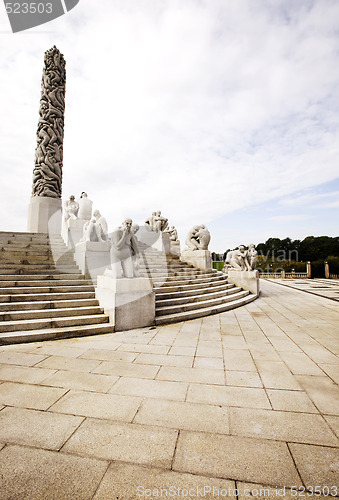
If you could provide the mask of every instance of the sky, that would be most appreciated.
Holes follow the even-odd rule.
[[[63,204],[72,193],[78,198],[83,190],[107,219],[110,231],[129,216],[140,225],[154,210],[160,210],[178,230],[182,245],[191,226],[204,223],[211,232],[210,250],[221,253],[240,244],[259,243],[271,237],[302,239],[309,235],[339,236],[339,2],[335,0],[97,0],[80,0],[77,6],[65,15],[40,27],[13,34],[4,7],[0,6],[0,128],[1,210],[0,231],[26,231],[28,206],[30,201],[44,52],[56,44],[66,59],[66,96],[63,183]]]

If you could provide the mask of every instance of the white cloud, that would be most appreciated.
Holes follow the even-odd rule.
[[[339,68],[337,51],[338,35],[339,3],[328,0],[303,1],[197,0],[99,0],[82,0],[69,14],[31,33],[0,35],[0,108],[1,112],[0,135],[4,144],[0,151],[3,183],[1,210],[6,216],[1,229],[25,229],[33,165],[43,52],[56,43],[67,60],[67,76],[63,188],[65,197],[86,190],[113,227],[127,214],[140,222],[155,209],[160,209],[181,232],[181,240],[191,225],[224,217],[238,209],[284,196],[338,177],[339,119],[335,111],[338,104]],[[8,29],[7,19],[3,15],[0,19],[0,29]],[[213,238],[221,247],[221,237]]]

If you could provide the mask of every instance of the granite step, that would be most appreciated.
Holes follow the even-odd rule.
[[[194,283],[194,281],[192,281],[189,285],[185,282],[178,282],[176,285],[164,283],[161,287],[155,287],[154,289],[156,294],[160,294],[172,292],[184,292],[192,290],[204,289],[208,289],[210,288],[212,283],[209,281],[202,283]]]
[[[102,314],[103,310],[98,305],[90,307],[72,307],[53,309],[30,310],[26,310],[22,311],[18,310],[6,312],[0,312],[0,325],[2,325],[2,322],[8,322],[32,320],[37,319],[46,319],[66,317],[82,316],[86,315],[87,316],[91,315]]]
[[[43,328],[61,328],[94,324],[105,323],[109,322],[108,316],[104,314],[94,314],[92,315],[74,316],[40,319],[30,319],[23,321],[4,321],[0,322],[0,333],[19,331],[35,330]]]
[[[190,302],[181,303],[181,301],[176,305],[167,305],[164,307],[158,307],[156,304],[156,315],[162,316],[195,310],[196,309],[207,308],[215,306],[232,301],[246,297],[250,293],[247,291],[241,291],[241,289],[236,292],[229,295],[226,294],[216,298],[206,298],[204,296],[202,301],[200,296],[195,302],[188,301]]]
[[[245,305],[250,302],[254,300],[255,297],[249,293],[248,295],[239,299],[221,304],[208,307],[203,307],[190,311],[181,312],[172,314],[160,315],[156,316],[155,320],[155,324],[157,325],[174,323],[202,317],[223,312]]]
[[[161,277],[161,280],[166,279],[166,284],[163,286],[172,286],[184,284],[190,284],[207,283],[214,284],[226,282],[227,280],[225,276],[210,276],[202,274],[195,277],[187,276],[180,279],[176,276],[170,276],[166,278],[166,276]],[[157,280],[152,280],[155,282]]]
[[[21,286],[0,288],[0,295],[6,294],[7,295],[15,295],[19,294],[19,295],[27,293],[28,294],[36,294],[57,293],[80,292],[85,292],[94,291],[92,282],[90,285],[85,285],[63,286],[58,286],[56,285],[48,287],[43,286],[37,287],[23,287]]]
[[[61,281],[65,280],[72,281],[72,280],[79,281],[86,281],[86,277],[79,272],[78,274],[63,274],[65,273],[34,275],[36,274],[28,275],[21,275],[5,274],[7,275],[0,274],[0,282],[9,281],[19,282],[34,281],[44,282],[49,281],[58,282],[54,284],[56,284]]]
[[[187,297],[206,294],[206,288],[196,288],[189,290],[172,292],[156,293],[156,301],[168,299],[173,299],[183,297]],[[219,285],[215,285],[210,288],[211,292],[218,292],[227,291],[235,286],[226,282]]]
[[[7,332],[0,333],[0,345],[5,345],[18,343],[37,342],[47,340],[55,340],[67,338],[83,337],[85,336],[105,334],[114,333],[114,326],[109,323],[100,323],[102,324],[80,325],[67,327],[47,328],[43,328],[38,330],[34,330]]]
[[[55,309],[66,308],[85,307],[89,307],[98,306],[98,300],[94,298],[90,299],[76,299],[72,299],[56,300],[37,301],[17,302],[6,302],[0,303],[0,313],[13,311],[20,310],[30,310]]]
[[[198,290],[191,292],[190,294],[186,292],[182,293],[172,294],[173,296],[169,296],[170,294],[165,296],[161,295],[156,296],[156,307],[161,307],[200,301],[207,300],[211,298],[215,298],[224,297],[240,292],[242,289],[233,285],[227,285],[227,288],[224,286],[217,289],[211,288],[210,291],[206,292],[206,289]]]
[[[41,287],[41,286],[45,287],[49,286],[54,287],[58,286],[62,287],[69,286],[82,286],[84,285],[89,286],[93,286],[92,281],[87,279],[77,279],[71,280],[65,279],[61,279],[56,282],[56,280],[43,280],[43,285],[40,280],[26,280],[28,281],[20,280],[17,281],[13,280],[6,280],[0,281],[0,289],[10,287]]]
[[[29,293],[13,295],[0,295],[0,303],[9,302],[20,302],[43,301],[54,301],[63,300],[86,299],[91,299],[95,298],[95,294],[94,289],[93,291],[83,292],[78,292],[58,293]]]

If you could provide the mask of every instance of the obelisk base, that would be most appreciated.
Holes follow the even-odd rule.
[[[28,232],[36,233],[61,234],[62,208],[62,202],[59,198],[32,196],[30,202],[28,212],[28,224],[27,228]]]

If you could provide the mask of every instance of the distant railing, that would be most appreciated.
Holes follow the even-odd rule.
[[[339,279],[339,274],[334,274],[330,273],[329,278],[332,279]]]
[[[282,272],[263,273],[259,273],[259,277],[265,279],[307,279],[309,275],[305,272],[290,272],[280,271]]]

